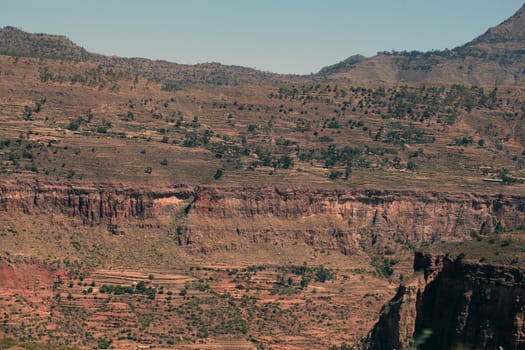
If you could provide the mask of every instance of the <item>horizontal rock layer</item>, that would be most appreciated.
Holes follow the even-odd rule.
[[[484,234],[500,228],[513,229],[521,227],[525,221],[525,198],[520,196],[459,193],[444,193],[417,191],[379,191],[371,190],[256,187],[233,187],[203,186],[194,188],[183,185],[159,186],[138,188],[115,184],[76,184],[26,183],[5,182],[0,184],[0,212],[18,214],[40,214],[59,213],[79,220],[86,225],[133,223],[163,217],[169,219],[161,221],[179,224],[178,232],[188,236],[183,241],[187,243],[225,245],[233,239],[240,243],[292,239],[299,239],[348,252],[353,245],[386,246],[391,242],[428,242],[464,238],[473,230]]]
[[[227,220],[238,219],[254,220],[258,218],[279,218],[289,223],[290,229],[307,218],[328,217],[339,224],[334,226],[334,235],[352,234],[360,240],[375,244],[385,240],[410,241],[433,241],[445,238],[461,238],[471,234],[472,229],[483,234],[491,232],[498,228],[516,229],[523,224],[525,217],[525,197],[502,195],[482,195],[462,193],[413,192],[409,191],[341,190],[285,189],[272,187],[254,188],[243,188],[205,187],[200,189],[190,211],[193,216]]]

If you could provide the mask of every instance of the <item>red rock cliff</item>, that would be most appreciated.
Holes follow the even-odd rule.
[[[86,225],[103,224],[128,220],[140,220],[153,217],[163,208],[187,199],[193,194],[193,189],[185,186],[160,187],[156,188],[132,188],[116,184],[85,184],[81,185],[18,183],[5,182],[0,184],[0,212],[12,213],[34,214],[61,213],[74,218],[78,218]]]
[[[276,237],[283,236],[313,240],[330,247],[359,243],[366,245],[387,245],[392,241],[433,241],[443,239],[455,239],[467,237],[472,230],[483,233],[493,232],[496,226],[512,229],[519,227],[525,222],[525,198],[516,196],[492,195],[481,195],[465,193],[452,193],[393,191],[331,190],[309,189],[287,189],[271,187],[254,188],[216,187],[203,187],[196,195],[196,199],[189,212],[194,219],[192,230],[196,237],[210,230],[230,232],[234,231],[249,236],[251,240],[263,239],[269,235]],[[329,236],[320,242],[318,237],[312,237],[307,231],[318,232],[324,229]]]
[[[414,268],[424,270],[425,277],[399,288],[397,294],[383,309],[378,322],[362,345],[366,349],[396,349],[407,348],[413,344],[414,339],[425,340],[416,348],[421,349],[453,349],[458,348],[481,349],[525,349],[525,275],[523,271],[513,267],[477,263],[420,253],[416,253]],[[425,330],[430,331],[432,335],[422,336]]]
[[[187,236],[184,242],[214,248],[264,241],[272,242],[296,239],[328,248],[335,248],[347,253],[357,246],[381,246],[388,247],[391,242],[430,241],[445,239],[458,239],[468,236],[472,230],[483,233],[492,232],[497,225],[510,229],[520,227],[525,220],[525,198],[511,195],[480,195],[476,194],[397,191],[332,190],[301,188],[251,187],[227,187],[205,186],[194,188],[182,185],[146,187],[138,188],[115,184],[64,184],[36,183],[28,184],[5,182],[0,185],[0,212],[16,214],[36,214],[59,213],[78,219],[86,225],[131,223],[163,217],[169,219],[158,221],[175,223],[179,226],[177,230]]]

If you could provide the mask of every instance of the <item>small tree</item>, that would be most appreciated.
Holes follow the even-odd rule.
[[[278,168],[287,169],[293,168],[294,163],[292,158],[291,157],[287,155],[284,155],[280,157],[277,162],[277,166]]]
[[[218,168],[216,171],[216,172],[213,177],[214,177],[215,180],[217,180],[221,178],[223,174],[224,170],[223,168]]]
[[[108,349],[111,345],[112,341],[111,340],[107,340],[103,338],[99,338],[97,341],[99,350],[100,349]]]
[[[33,116],[32,118],[33,112],[33,108],[29,106],[24,106],[24,110],[23,115],[24,120],[33,120]]]
[[[125,121],[133,121],[135,119],[134,115],[132,111],[128,111],[124,118]]]
[[[69,130],[74,131],[78,130],[81,125],[83,121],[83,119],[79,117],[69,123],[66,127]]]
[[[345,174],[344,179],[347,180],[348,180],[352,172],[352,168],[349,166],[348,165],[345,169]]]
[[[141,281],[137,283],[136,287],[137,291],[142,292],[144,292],[146,289],[146,285],[144,281]]]
[[[317,270],[315,276],[316,280],[320,282],[324,282],[332,278],[332,272],[328,269],[324,268],[324,267],[322,264]]]
[[[308,277],[303,275],[301,279],[301,280],[300,284],[302,289],[306,288],[308,285],[310,281]]]
[[[328,177],[332,180],[336,180],[337,178],[341,177],[342,173],[341,171],[331,171]]]

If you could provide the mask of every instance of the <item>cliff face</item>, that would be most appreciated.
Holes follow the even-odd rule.
[[[151,218],[161,213],[164,209],[177,206],[193,194],[193,189],[185,186],[177,186],[161,188],[129,188],[114,184],[80,185],[36,184],[2,183],[0,187],[0,212],[10,213],[14,215],[23,214],[37,214],[60,213],[81,220],[84,225],[109,224]]]
[[[383,308],[380,319],[365,342],[368,349],[394,349],[406,348],[426,330],[433,332],[418,348],[425,349],[450,349],[458,347],[492,349],[525,349],[525,327],[524,323],[525,311],[525,274],[517,268],[467,262],[460,259],[453,260],[447,257],[435,257],[417,252],[414,267],[425,271],[425,276],[407,286],[400,287],[396,296]]]
[[[417,302],[420,298],[420,290],[416,285],[404,286],[399,287],[395,296],[388,304],[383,307],[380,319],[364,343],[363,349],[406,349],[411,345],[415,332],[417,312]]]
[[[194,188],[181,185],[174,186],[134,188],[113,184],[71,185],[2,183],[0,187],[0,211],[11,215],[60,213],[79,220],[86,225],[109,225],[125,223],[140,223],[145,219],[158,220],[161,225],[176,224],[178,233],[187,236],[181,242],[213,249],[254,242],[278,242],[282,240],[297,239],[322,247],[338,249],[347,254],[360,245],[366,247],[387,247],[393,242],[427,242],[465,238],[473,230],[483,233],[492,232],[497,226],[513,229],[521,226],[525,219],[525,198],[515,196],[438,193],[431,192],[295,189],[283,189],[272,187],[217,187],[209,186]]]
[[[351,250],[353,243],[365,246],[388,246],[392,241],[405,242],[430,242],[442,239],[448,240],[467,237],[473,229],[482,233],[493,232],[496,226],[511,228],[519,227],[525,218],[525,198],[510,196],[493,196],[485,195],[398,191],[329,190],[261,188],[229,188],[207,187],[200,190],[189,212],[193,223],[190,227],[196,238],[205,231],[237,232],[254,240],[263,239],[267,236],[301,238],[327,247]],[[322,237],[314,236],[323,229],[327,233]],[[258,222],[261,230],[255,230]]]

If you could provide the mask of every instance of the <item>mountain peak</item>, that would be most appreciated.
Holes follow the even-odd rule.
[[[498,43],[506,41],[525,41],[525,3],[515,14],[500,24],[487,30],[484,34],[473,40],[471,43],[474,44],[482,42],[491,43]]]
[[[59,35],[26,33],[21,29],[9,26],[0,29],[0,54],[5,54],[25,56],[31,56],[51,58],[57,58],[79,60],[85,60],[89,58],[91,54],[81,47],[77,45],[65,36]]]
[[[337,64],[323,68],[320,74],[347,79],[355,82],[378,83],[388,82],[393,83],[403,82],[422,83],[451,83],[481,85],[500,85],[521,83],[525,82],[525,72],[523,68],[525,60],[525,3],[517,12],[500,24],[487,30],[484,34],[469,42],[452,50],[421,52],[395,52],[382,54],[369,58],[362,58],[353,56]]]

